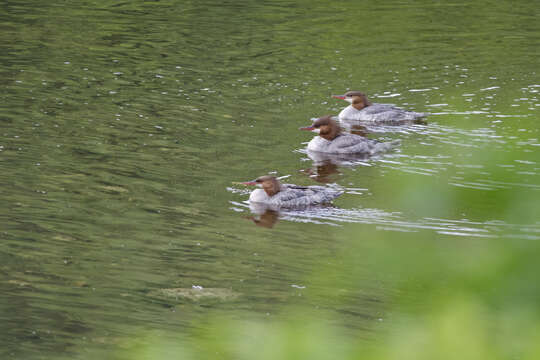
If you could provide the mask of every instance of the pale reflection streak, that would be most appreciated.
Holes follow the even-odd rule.
[[[540,186],[523,182],[499,182],[494,179],[485,178],[494,175],[481,164],[462,164],[467,158],[467,153],[473,153],[479,149],[496,146],[500,150],[522,145],[529,146],[535,144],[538,140],[534,138],[527,142],[517,141],[516,137],[499,135],[493,128],[464,129],[432,123],[426,126],[416,124],[400,126],[367,126],[368,132],[379,133],[389,133],[399,135],[403,140],[405,147],[410,149],[408,142],[414,142],[418,146],[427,146],[433,148],[433,156],[406,154],[400,152],[388,153],[371,160],[369,165],[377,165],[383,168],[402,172],[427,176],[433,176],[444,173],[456,173],[450,177],[448,184],[452,186],[480,190],[508,189],[514,187],[523,187],[538,190]],[[533,167],[536,162],[528,160],[516,160],[514,165],[501,164],[497,166],[506,168],[517,175],[530,177],[538,175],[537,169]],[[458,153],[449,155],[438,154],[443,153],[442,145],[451,145],[459,151],[459,159]],[[463,174],[464,169],[472,169],[466,178],[456,175]],[[471,178],[471,173],[476,175]]]
[[[405,154],[397,150],[375,156],[343,155],[337,155],[309,152],[304,149],[294,150],[309,157],[302,160],[312,160],[312,167],[301,171],[316,181],[325,183],[337,181],[343,174],[339,168],[370,167],[376,165],[382,168],[413,174],[432,177],[441,174],[454,172],[456,175],[450,176],[448,182],[450,186],[481,190],[507,189],[513,187],[522,187],[538,189],[539,186],[518,182],[500,182],[484,179],[492,175],[482,164],[462,164],[466,157],[463,153],[459,159],[455,155],[437,154],[441,145],[452,145],[459,149],[460,153],[474,151],[483,147],[495,144],[506,146],[512,146],[514,139],[506,138],[489,128],[481,128],[468,130],[433,124],[427,126],[415,124],[401,126],[375,125],[367,126],[368,132],[389,132],[400,135],[403,139],[403,143],[410,141],[416,141],[418,146],[428,146],[433,147],[434,156],[423,155]],[[518,160],[516,166],[513,166],[515,173],[525,176],[538,175],[533,169],[525,168],[536,164],[528,160]],[[457,175],[467,169],[469,174],[476,174],[479,178],[465,178]],[[422,140],[418,141],[417,136],[422,136]],[[501,163],[500,167],[507,166]]]
[[[342,209],[331,205],[310,207],[299,209],[270,209],[262,205],[231,201],[231,210],[242,213],[250,212],[248,219],[253,220],[258,226],[273,227],[280,220],[302,223],[309,223],[321,225],[340,226],[346,223],[351,223],[371,225],[375,225],[377,230],[386,231],[414,232],[425,231],[433,231],[438,234],[456,236],[491,238],[506,237],[536,239],[540,239],[540,224],[532,225],[520,225],[510,224],[500,221],[474,221],[466,219],[457,220],[434,218],[424,218],[417,220],[407,220],[400,212],[388,212],[379,209],[363,208]]]

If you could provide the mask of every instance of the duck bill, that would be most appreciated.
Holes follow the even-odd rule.
[[[312,131],[316,130],[315,129],[315,127],[311,126],[307,126],[309,127],[300,127],[299,130]]]
[[[332,97],[338,99],[345,100],[346,96],[344,95],[332,95]]]
[[[254,186],[258,184],[254,181],[248,181],[246,182],[240,182],[240,184],[248,186]]]

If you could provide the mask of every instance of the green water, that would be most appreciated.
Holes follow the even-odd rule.
[[[366,1],[158,1],[95,1],[4,1],[0,6],[0,178],[2,182],[0,207],[0,353],[4,359],[90,358],[112,354],[143,333],[157,331],[193,340],[194,335],[215,313],[227,319],[287,319],[293,307],[317,317],[320,310],[335,317],[335,322],[369,342],[380,340],[379,323],[392,323],[390,306],[403,296],[422,309],[424,289],[400,287],[400,267],[372,272],[375,254],[389,257],[406,267],[429,257],[428,266],[437,267],[433,252],[441,262],[489,254],[502,247],[536,250],[540,235],[539,76],[538,69],[540,27],[536,2],[486,1],[467,2],[391,1],[376,4]],[[365,91],[375,101],[431,113],[426,123],[371,129],[370,138],[402,140],[396,151],[354,164],[317,167],[302,150],[312,135],[296,130],[318,116],[338,113],[345,104],[329,96],[349,89]],[[246,204],[247,192],[231,182],[248,180],[273,171],[295,184],[336,183],[348,190],[331,207],[310,212],[266,214],[257,227]],[[158,290],[195,286],[217,289],[205,299],[161,297]],[[332,269],[347,261],[357,265],[353,278]],[[437,276],[439,280],[451,276],[446,267]]]

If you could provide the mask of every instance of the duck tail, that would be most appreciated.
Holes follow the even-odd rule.
[[[426,118],[426,117],[431,114],[427,112],[420,112],[422,113],[416,112],[414,112],[414,120]]]
[[[377,153],[389,151],[401,145],[401,141],[400,139],[396,139],[388,142],[383,142],[376,144],[375,151],[373,152]]]

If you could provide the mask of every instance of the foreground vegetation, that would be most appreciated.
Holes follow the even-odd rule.
[[[493,219],[510,218],[515,223],[504,222],[507,226],[490,237],[449,237],[429,231],[396,234],[388,231],[367,230],[362,226],[339,233],[335,238],[345,250],[331,258],[321,259],[320,264],[306,281],[307,287],[301,294],[309,300],[298,306],[285,306],[280,313],[238,320],[225,319],[214,313],[208,316],[208,322],[197,326],[187,338],[168,333],[143,333],[138,337],[123,344],[124,349],[116,354],[117,358],[136,359],[388,359],[540,359],[540,313],[537,305],[540,295],[538,282],[540,247],[537,241],[519,234],[520,219],[525,227],[540,210],[535,193],[512,189],[512,197],[503,191],[490,192],[497,205],[492,210]],[[425,210],[459,207],[461,192],[445,186],[445,192],[426,201]],[[402,203],[409,206],[433,186],[426,182],[404,185],[403,193],[410,194]],[[370,324],[367,329],[355,326],[359,308],[368,303],[363,293],[381,293],[375,306],[365,305],[369,311],[363,315],[362,323]],[[486,166],[496,172],[496,165],[500,160],[483,153]],[[319,298],[332,303],[332,308],[322,310],[317,307]],[[480,201],[481,192],[471,192],[469,201]]]

